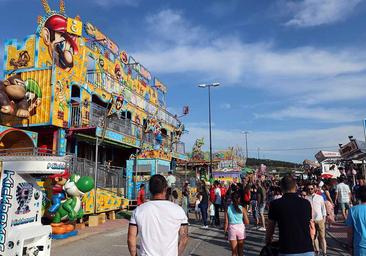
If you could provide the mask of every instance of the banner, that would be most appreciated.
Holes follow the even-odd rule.
[[[167,87],[156,78],[155,79],[155,86],[156,88],[164,93],[167,93]]]

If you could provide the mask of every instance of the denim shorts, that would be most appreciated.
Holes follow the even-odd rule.
[[[264,203],[260,204],[259,203],[258,210],[259,208],[259,213],[262,214],[264,214],[266,204]]]
[[[341,210],[349,210],[350,208],[350,207],[349,203],[339,203],[339,206]]]

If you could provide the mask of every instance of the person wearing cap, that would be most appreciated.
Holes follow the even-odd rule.
[[[67,71],[70,71],[74,64],[74,59],[73,55],[78,53],[78,49],[77,42],[75,36],[71,35],[67,32],[67,18],[61,15],[55,14],[48,18],[45,23],[42,29],[41,34],[44,42],[48,48],[49,53],[56,65]]]
[[[61,201],[65,199],[66,197],[63,187],[66,183],[69,178],[70,178],[70,174],[66,169],[63,173],[51,175],[49,177],[55,185],[52,188],[53,195],[52,196],[52,204],[50,208],[47,210],[51,213],[55,213],[61,205]]]

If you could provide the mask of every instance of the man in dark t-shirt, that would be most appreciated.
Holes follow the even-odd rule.
[[[281,181],[281,187],[284,194],[282,198],[272,201],[269,208],[268,218],[269,218],[266,235],[266,244],[271,244],[276,224],[278,224],[279,230],[279,237],[280,251],[281,255],[293,254],[306,256],[310,255],[314,255],[311,234],[311,230],[313,230],[312,213],[311,205],[308,200],[299,197],[296,193],[296,180],[291,176],[286,176]]]

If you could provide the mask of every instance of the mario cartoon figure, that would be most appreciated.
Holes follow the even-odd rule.
[[[61,203],[62,200],[66,199],[66,196],[63,187],[66,183],[70,177],[70,173],[66,170],[64,172],[60,174],[55,174],[48,177],[53,180],[54,185],[52,188],[53,193],[52,198],[52,204],[50,208],[47,210],[51,213],[55,213],[58,209],[60,207]]]
[[[48,46],[48,50],[50,55],[57,66],[67,71],[70,71],[74,64],[74,54],[77,54],[78,50],[77,42],[76,37],[68,33],[67,32],[67,18],[57,14],[55,14],[48,18],[45,23],[41,33],[44,43]]]
[[[115,66],[115,70],[114,70],[116,78],[118,79],[116,80],[120,80],[122,79],[122,75],[121,68],[119,64],[116,64]]]

